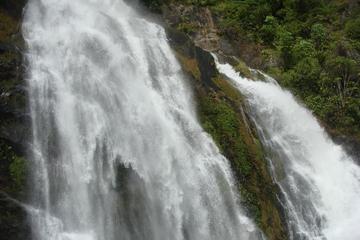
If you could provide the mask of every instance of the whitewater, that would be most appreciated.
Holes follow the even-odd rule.
[[[318,239],[337,240],[360,240],[360,168],[344,150],[342,146],[335,144],[321,126],[311,112],[298,102],[290,92],[280,87],[274,79],[261,73],[264,79],[255,81],[241,76],[228,64],[219,62],[215,55],[217,67],[241,93],[245,95],[250,114],[266,149],[268,162],[274,178],[280,187],[282,194],[281,201],[285,210],[290,239],[301,240],[314,240]]]
[[[192,92],[169,45],[163,28],[157,24],[146,20],[121,0],[30,0],[26,6],[22,30],[27,46],[27,77],[33,134],[32,149],[30,218],[32,227],[32,238],[38,240],[209,240],[261,239],[261,234],[254,225],[242,212],[237,192],[227,159],[223,157],[211,139],[199,125],[193,103]]]

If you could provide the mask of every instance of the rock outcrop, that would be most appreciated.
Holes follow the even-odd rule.
[[[163,4],[161,8],[161,12],[164,20],[169,27],[176,29],[186,34],[191,38],[195,45],[205,50],[231,56],[238,56],[249,66],[254,68],[263,69],[269,64],[278,65],[278,59],[268,59],[265,63],[263,55],[261,56],[263,48],[258,44],[250,43],[244,39],[231,37],[232,34],[226,31],[226,29],[220,29],[219,23],[221,16],[217,16],[207,7],[202,7],[186,4],[182,4],[178,2]]]
[[[220,38],[218,34],[218,31],[214,24],[212,14],[208,8],[198,8],[193,6],[189,6],[176,4],[170,4],[163,7],[163,15],[166,22],[169,27],[175,28],[188,34],[192,39],[196,46],[198,46],[205,50],[213,52],[220,50]]]
[[[167,31],[170,42],[184,70],[188,75],[194,88],[196,99],[199,119],[203,127],[213,138],[222,152],[229,160],[235,176],[236,176],[238,189],[241,194],[241,199],[242,205],[246,207],[248,215],[252,217],[263,231],[268,239],[275,240],[287,239],[286,223],[284,218],[283,211],[278,200],[281,196],[278,187],[273,181],[268,168],[262,148],[255,129],[248,117],[246,107],[241,95],[223,76],[218,73],[213,58],[210,53],[204,50],[185,34],[177,29],[168,26]]]
[[[5,0],[0,2],[0,104],[0,240],[23,240],[30,239],[29,234],[29,228],[26,222],[26,215],[25,211],[17,201],[24,201],[26,197],[26,173],[27,165],[26,156],[28,140],[30,133],[30,121],[27,107],[26,86],[24,79],[23,56],[23,40],[21,34],[21,23],[22,13],[25,2],[22,0]]]

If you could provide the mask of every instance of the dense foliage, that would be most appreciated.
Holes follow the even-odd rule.
[[[158,6],[162,3],[175,2],[197,6],[208,6],[214,14],[217,20],[217,24],[221,35],[235,42],[240,40],[261,46],[261,57],[264,63],[264,70],[276,77],[282,85],[290,89],[328,126],[339,133],[344,133],[360,139],[360,88],[359,83],[360,73],[360,2],[355,0],[184,0],[144,0],[150,4]],[[274,61],[276,64],[267,64]]]
[[[302,98],[306,105],[316,113],[325,123],[341,132],[359,137],[360,127],[360,99],[359,74],[360,58],[359,54],[360,46],[360,7],[349,1],[321,1],[317,0],[277,1],[233,1],[225,2],[216,6],[218,13],[225,16],[221,23],[225,26],[233,26],[240,35],[244,31],[250,40],[260,42],[280,57],[281,66],[266,69],[279,78],[282,84],[290,89],[297,95]],[[229,14],[229,10],[237,14]]]
[[[228,0],[224,1],[212,1],[211,5],[214,12],[218,15],[222,33],[230,38],[242,38],[246,37],[249,42],[255,42],[263,46],[263,57],[278,58],[280,64],[265,69],[279,79],[284,87],[289,88],[304,101],[307,106],[315,112],[326,124],[342,133],[360,137],[360,88],[359,83],[360,73],[360,5],[355,1],[335,0],[238,0]]]

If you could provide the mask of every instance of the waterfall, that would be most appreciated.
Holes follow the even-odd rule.
[[[312,239],[345,240],[355,240],[360,239],[360,168],[344,151],[342,147],[333,143],[310,111],[300,104],[289,91],[282,89],[275,80],[265,75],[265,81],[255,81],[241,77],[229,64],[222,64],[216,59],[218,70],[229,78],[232,84],[242,92],[246,97],[250,113],[266,148],[270,167],[273,173],[274,179],[279,185],[283,195],[282,200],[285,209],[291,239],[302,240]]]
[[[32,239],[39,240],[210,240],[260,239],[260,233],[242,212],[228,163],[210,138],[199,125],[192,101],[192,95],[180,66],[170,48],[163,28],[143,18],[122,0],[30,0],[26,8],[23,25],[23,32],[27,47],[29,97],[33,131],[32,154],[31,209]]]

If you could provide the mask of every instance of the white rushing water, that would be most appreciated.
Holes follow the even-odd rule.
[[[42,240],[210,240],[259,239],[259,234],[250,221],[241,213],[228,164],[212,141],[199,125],[193,108],[191,91],[187,86],[180,67],[168,45],[163,28],[142,18],[121,0],[30,0],[26,9],[23,26],[23,32],[28,48],[27,59],[29,63],[28,78],[31,111],[33,123],[33,162],[32,203],[34,208],[31,212],[33,239]]]
[[[217,66],[220,72],[227,76],[235,86],[246,96],[252,116],[268,152],[268,159],[273,171],[273,175],[282,190],[283,196],[282,201],[286,210],[286,215],[292,239],[303,239],[356,240],[360,239],[360,169],[344,151],[342,147],[333,143],[314,117],[307,109],[297,102],[290,92],[283,89],[274,81],[254,81],[242,77],[228,64],[222,64],[217,61]]]

